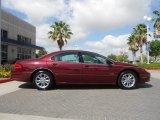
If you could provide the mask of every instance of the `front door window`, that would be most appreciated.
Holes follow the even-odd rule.
[[[83,61],[84,63],[93,64],[106,64],[106,59],[103,57],[97,54],[87,53],[82,53]]]

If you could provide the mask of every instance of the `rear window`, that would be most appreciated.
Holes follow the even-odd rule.
[[[55,56],[51,58],[51,60],[56,61],[69,62],[79,63],[79,59],[78,54],[77,52],[70,52],[72,53],[68,52],[70,53],[62,53]]]

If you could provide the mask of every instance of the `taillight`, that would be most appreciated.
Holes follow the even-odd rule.
[[[22,67],[23,66],[19,64],[15,64],[13,65],[15,69],[21,69]]]

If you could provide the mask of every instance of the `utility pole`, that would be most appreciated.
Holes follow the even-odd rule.
[[[150,45],[149,36],[149,27],[147,23],[147,40],[146,44],[147,50],[146,48],[147,52],[147,64],[150,64],[150,54],[149,53],[150,49]]]
[[[144,17],[145,21],[146,19],[147,32],[147,40],[146,45],[147,59],[147,64],[150,64],[150,54],[149,56],[150,49],[150,45],[149,32],[149,27],[148,22],[152,21],[151,20],[151,17],[145,16]]]

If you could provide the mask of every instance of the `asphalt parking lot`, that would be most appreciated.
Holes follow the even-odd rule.
[[[115,86],[107,85],[100,85],[102,86],[97,85],[87,86],[89,85],[73,86],[70,85],[66,86],[57,86],[55,89],[47,91],[39,91],[33,88],[32,84],[21,83],[18,90],[0,96],[0,113],[4,113],[11,114],[41,116],[53,118],[77,119],[84,120],[111,120],[109,119],[118,120],[160,120],[160,79],[156,78],[151,78],[151,80],[149,83],[138,85],[138,88],[133,90],[122,90]]]

